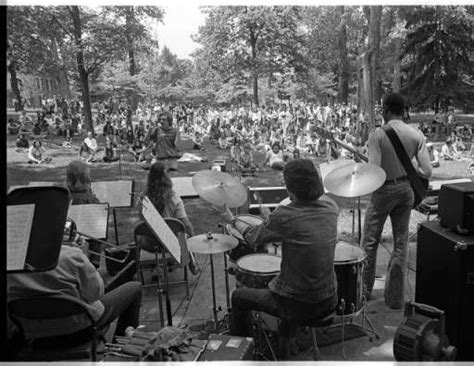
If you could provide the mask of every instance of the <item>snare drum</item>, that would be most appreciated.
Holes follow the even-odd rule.
[[[269,254],[262,254],[253,254],[244,256],[237,261],[236,276],[237,283],[243,286],[254,288],[266,288],[271,279],[280,273],[281,258],[277,256]]]
[[[228,234],[239,240],[239,244],[236,248],[232,249],[229,253],[229,257],[230,261],[235,262],[242,257],[253,253],[260,252],[264,253],[267,251],[265,246],[261,246],[253,247],[249,246],[239,231],[235,229],[233,225],[227,223],[226,228],[227,235]],[[248,226],[253,226],[258,225],[264,222],[263,218],[258,216],[250,215],[236,215],[236,218],[241,222],[248,224]]]
[[[358,246],[343,242],[336,243],[335,254],[335,258],[334,262],[338,285],[338,296],[339,300],[336,310],[337,315],[344,315],[353,314],[361,310],[364,304],[364,290],[363,275],[365,264],[365,260],[367,256],[364,250]]]

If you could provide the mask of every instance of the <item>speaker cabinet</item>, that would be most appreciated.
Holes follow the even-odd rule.
[[[416,302],[431,305],[445,311],[446,321],[446,332],[450,342],[458,349],[457,361],[474,361],[474,235],[462,236],[455,232],[441,226],[438,221],[429,221],[419,226],[417,243],[416,280]]]

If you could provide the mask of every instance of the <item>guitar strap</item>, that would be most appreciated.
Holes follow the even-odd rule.
[[[423,184],[410,159],[402,143],[394,129],[391,126],[387,125],[383,127],[383,128],[394,148],[398,158],[407,173],[408,177],[413,188],[415,190],[418,192],[422,192],[425,190]]]

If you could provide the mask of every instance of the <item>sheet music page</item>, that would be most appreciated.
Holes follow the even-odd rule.
[[[35,204],[26,204],[24,205],[15,205],[7,206],[7,271],[20,270],[24,269],[27,252],[31,233]]]
[[[192,184],[192,177],[174,177],[173,179],[172,177],[173,189],[179,197],[187,197],[198,196],[198,195],[194,188]]]
[[[181,248],[178,239],[168,226],[162,217],[146,195],[142,202],[142,214],[145,220],[148,224],[154,233],[160,240],[165,246],[173,257],[181,264]]]
[[[99,204],[94,204],[72,205],[69,207],[68,216],[73,219],[77,226],[77,231],[98,239],[103,239],[107,237],[108,213],[108,204],[104,203]]]
[[[117,181],[112,181],[92,182],[91,185],[92,192],[97,196],[100,202],[105,203],[109,203],[109,207],[131,207],[132,203],[132,180],[119,180]]]

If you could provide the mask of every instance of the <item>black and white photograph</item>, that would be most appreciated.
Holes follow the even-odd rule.
[[[474,362],[474,3],[411,2],[387,4],[372,2],[248,1],[114,1],[12,0],[0,7],[5,20],[4,51],[6,86],[4,92],[6,211],[5,282],[5,351],[0,359],[10,362],[230,362],[321,361],[394,363],[419,361]]]

